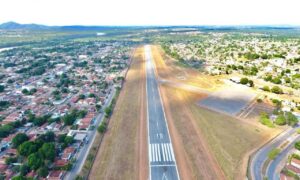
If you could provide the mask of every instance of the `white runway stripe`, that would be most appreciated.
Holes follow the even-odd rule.
[[[156,161],[158,161],[158,155],[157,144],[154,144],[155,148],[155,151]]]
[[[162,144],[162,148],[163,156],[163,161],[166,161],[166,157],[165,148],[165,144]]]
[[[148,151],[149,157],[149,161],[152,162],[152,149],[151,151],[152,145],[150,145],[152,144],[148,145]]]
[[[173,149],[171,144],[170,143],[166,143],[158,144],[154,143],[156,144],[150,144],[149,149],[149,161],[152,162],[161,162],[159,161],[167,162],[174,161],[175,159]]]
[[[170,146],[171,150],[171,153],[173,161],[175,160],[175,158],[173,148],[174,147]]]
[[[153,158],[152,158],[155,163],[156,160],[155,155],[154,146],[155,145],[151,144],[152,153],[151,153]]]
[[[170,150],[170,144],[167,144],[167,149],[169,160],[169,161],[173,161]]]
[[[161,153],[160,148],[160,144],[157,144],[158,156],[159,157],[158,161],[161,161],[161,154],[160,151]]]
[[[165,148],[166,156],[166,161],[169,161],[168,148],[168,144],[164,144]]]

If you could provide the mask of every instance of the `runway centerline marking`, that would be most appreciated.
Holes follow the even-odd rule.
[[[150,46],[146,45],[145,48],[145,52],[144,56],[146,61],[146,83],[147,105],[148,144],[149,156],[149,179],[152,180],[161,179],[162,177],[165,179],[179,180],[180,178],[178,172],[176,161],[173,150],[172,143],[165,114],[161,96],[158,85],[158,81],[157,81],[154,68],[156,67],[152,60],[151,50]]]

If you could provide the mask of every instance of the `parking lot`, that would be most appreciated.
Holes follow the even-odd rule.
[[[242,89],[223,89],[225,90],[218,91],[212,94],[206,98],[198,102],[199,105],[205,108],[219,112],[228,114],[234,116],[235,116],[243,109],[254,99],[256,95],[253,93],[246,91]]]

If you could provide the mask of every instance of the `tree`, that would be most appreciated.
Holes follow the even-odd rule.
[[[46,133],[41,135],[39,138],[41,141],[46,142],[54,142],[55,140],[55,133],[51,131],[47,131]]]
[[[49,160],[53,162],[56,156],[56,154],[55,145],[52,143],[44,143],[40,149],[39,148],[39,152],[43,155],[44,159]]]
[[[84,178],[82,177],[83,176],[77,175],[75,179],[76,180],[84,180]]]
[[[285,83],[291,83],[291,79],[289,77],[285,77],[285,79],[284,77]]]
[[[71,112],[73,113],[67,114],[62,118],[62,119],[66,126],[67,125],[71,125],[75,122],[76,118],[76,113]]]
[[[272,87],[271,92],[275,93],[276,94],[283,94],[283,92],[281,88],[277,86],[273,86],[275,87]]]
[[[58,134],[57,140],[59,143],[63,143],[65,139],[67,136],[66,134],[60,134],[59,136]]]
[[[46,178],[48,174],[49,173],[47,168],[43,166],[44,167],[39,168],[38,171],[38,175],[41,177]]]
[[[18,150],[19,154],[26,157],[35,152],[37,152],[38,148],[38,147],[35,143],[30,141],[27,141],[25,142],[20,145],[19,144]]]
[[[74,138],[71,136],[66,136],[64,140],[64,142],[66,145],[70,145],[70,144],[74,143]]]
[[[241,78],[240,81],[240,83],[244,85],[248,84],[249,81],[248,78]]]
[[[5,159],[5,163],[8,165],[13,164],[11,163],[16,163],[17,162],[17,158],[15,157],[9,157]]]
[[[298,122],[298,120],[296,116],[290,112],[287,112],[285,115],[288,125],[293,126],[295,126]]]
[[[93,98],[96,97],[94,93],[90,93],[88,96],[89,98]]]
[[[20,173],[23,177],[24,176],[30,171],[30,169],[27,164],[24,164],[20,166]]]
[[[248,82],[250,87],[254,87],[254,82],[252,80],[248,80],[250,81]]]
[[[23,133],[21,133],[17,134],[12,140],[12,143],[15,148],[19,148],[17,147],[22,144],[24,142],[29,140],[28,136],[27,135]]]
[[[68,146],[73,143],[74,143],[74,138],[72,136],[68,136],[65,134],[61,134],[63,135],[59,135],[58,138],[58,142],[61,143],[62,143],[62,148],[64,148]]]
[[[10,106],[10,102],[8,101],[1,101],[0,99],[0,111],[2,111],[6,109]]]
[[[272,81],[272,77],[273,79],[272,75],[268,75],[263,79],[266,81]]]
[[[27,178],[21,175],[17,176],[15,176],[11,179],[14,180],[27,180]]]
[[[266,112],[262,112],[260,116],[260,122],[264,125],[269,126],[267,127],[273,128],[274,126],[272,122],[269,118],[269,116]]]
[[[43,165],[43,161],[41,157],[40,157],[38,153],[33,153],[29,155],[28,158],[28,166],[31,168],[29,169],[36,170],[42,166]]]
[[[80,94],[79,97],[79,99],[85,99],[85,95],[84,94]]]
[[[282,83],[280,78],[276,77],[272,79],[272,82],[276,84],[281,84]]]
[[[298,150],[300,150],[300,141],[299,141],[295,143],[294,147]]]
[[[104,133],[106,130],[106,123],[102,122],[101,124],[97,129],[98,132],[100,133]]]
[[[258,98],[257,101],[258,103],[262,103],[264,101],[262,99]]]
[[[3,92],[4,92],[5,87],[2,85],[0,85],[0,93]]]
[[[86,116],[87,112],[86,110],[81,110],[76,113],[76,117],[80,118],[84,118]]]
[[[104,111],[105,111],[105,116],[108,117],[111,115],[112,111],[112,107],[110,106],[108,107],[106,107]]]
[[[286,120],[283,114],[282,114],[278,115],[278,116],[275,121],[276,124],[282,126],[280,125],[285,125],[286,124]]]
[[[68,88],[64,87],[65,88],[62,88],[61,92],[64,93],[68,93],[69,92]]]
[[[97,105],[95,106],[98,112],[102,107],[100,104],[95,104]]]
[[[23,94],[28,95],[29,93],[28,89],[23,89],[22,92]]]
[[[268,92],[270,91],[270,88],[267,86],[265,86],[261,89]]]
[[[4,125],[0,127],[0,138],[2,138],[6,137],[13,131],[14,127],[12,126],[13,125],[8,124]]]

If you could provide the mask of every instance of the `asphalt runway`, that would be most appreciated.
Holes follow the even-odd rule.
[[[145,45],[144,50],[145,48],[146,72],[146,77],[147,105],[148,134],[149,170],[150,180],[176,180],[180,179],[179,176],[172,143],[170,137],[167,123],[158,87],[158,83],[156,77],[155,78],[154,65],[152,59],[151,49],[149,45]]]

